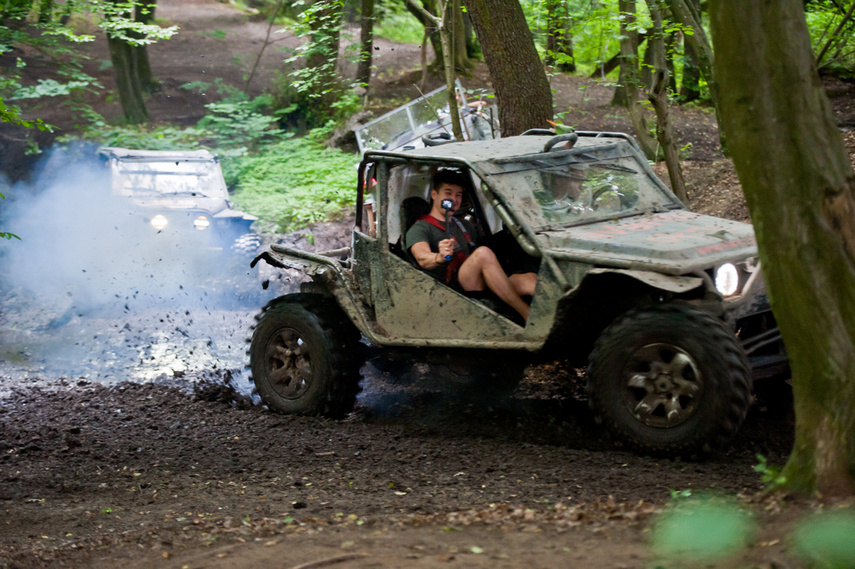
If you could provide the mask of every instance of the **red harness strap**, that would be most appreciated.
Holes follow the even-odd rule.
[[[453,282],[460,267],[467,259],[470,256],[462,251],[456,251],[453,255],[451,260],[447,263],[444,284],[449,285]],[[443,231],[448,232],[448,229],[436,218],[428,214],[419,217],[419,221],[425,221]],[[471,238],[461,223],[459,226],[463,233],[465,239],[467,243],[471,243]]]

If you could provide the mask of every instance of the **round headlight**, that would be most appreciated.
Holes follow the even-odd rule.
[[[157,231],[161,231],[168,225],[168,221],[166,217],[162,214],[158,214],[153,217],[150,221],[150,223]]]
[[[206,216],[200,215],[193,221],[194,227],[198,230],[205,230],[210,224],[210,222]]]
[[[736,268],[733,264],[727,263],[720,266],[716,271],[715,282],[716,289],[724,296],[729,296],[734,294],[737,292],[739,284],[739,276]]]

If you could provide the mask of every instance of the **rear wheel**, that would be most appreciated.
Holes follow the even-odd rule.
[[[735,335],[719,320],[704,311],[685,305],[665,304],[630,311],[606,329],[597,342],[589,358],[588,379],[589,403],[597,418],[620,440],[636,450],[652,454],[690,456],[709,451],[729,439],[737,430],[746,416],[751,400],[751,380],[747,359]]]
[[[308,415],[322,415],[338,419],[352,410],[359,387],[361,360],[358,354],[359,333],[331,298],[311,294],[294,294],[270,302],[261,315],[250,344],[250,365],[254,382],[261,398],[270,408],[282,413]]]

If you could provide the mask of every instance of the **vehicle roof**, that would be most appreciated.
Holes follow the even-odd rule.
[[[393,152],[376,150],[366,152],[365,158],[370,161],[372,156],[394,156],[411,158],[425,158],[433,160],[441,160],[464,161],[473,164],[490,160],[503,159],[542,153],[547,142],[557,135],[541,135],[537,134],[494,139],[490,140],[446,143],[441,145]],[[632,140],[622,134],[614,133],[585,133],[581,134],[573,148],[603,146],[624,140],[635,146]]]
[[[146,150],[130,149],[118,147],[101,147],[98,153],[119,159],[136,159],[158,161],[177,160],[206,161],[214,160],[215,156],[210,151],[202,149],[190,151],[170,150]]]

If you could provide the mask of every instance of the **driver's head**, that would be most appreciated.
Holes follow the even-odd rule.
[[[466,179],[462,172],[457,170],[445,169],[441,169],[433,176],[431,184],[431,199],[433,208],[441,208],[441,201],[445,199],[450,199],[453,203],[452,213],[456,212],[459,208],[461,204],[463,195],[463,189],[466,183]]]

